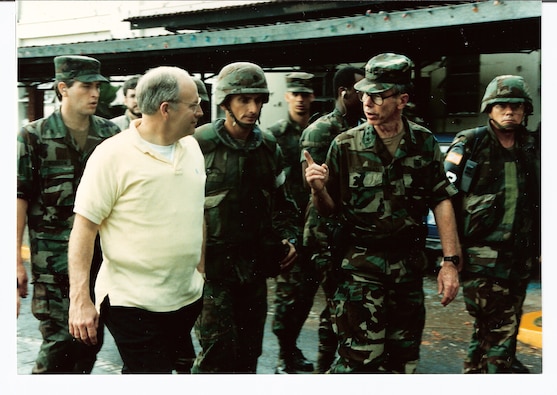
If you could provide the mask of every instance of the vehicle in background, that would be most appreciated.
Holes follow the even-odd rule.
[[[440,239],[433,212],[429,210],[426,220],[428,231],[426,239],[426,254],[428,261],[428,271],[433,271],[436,267],[438,262],[442,256],[442,250],[440,242]],[[454,133],[438,133],[440,134],[435,134],[435,136],[440,145],[441,150],[445,155],[456,134]]]

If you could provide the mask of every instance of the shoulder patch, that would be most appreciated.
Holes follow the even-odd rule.
[[[461,153],[458,153],[453,151],[449,151],[445,159],[447,161],[454,164],[455,165],[459,165],[462,160],[463,156]]]

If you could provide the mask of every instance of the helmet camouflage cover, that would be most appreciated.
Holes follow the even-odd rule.
[[[258,65],[247,62],[237,62],[225,66],[220,72],[217,79],[215,90],[215,100],[217,105],[223,104],[227,96],[237,94],[263,94],[265,104],[269,99],[269,92],[265,76],[263,71]]]
[[[492,104],[499,103],[525,103],[525,115],[530,115],[533,110],[532,100],[528,86],[522,76],[508,75],[502,75],[494,78],[487,86],[481,105],[481,112],[489,112]]]
[[[202,101],[204,101],[208,102],[209,100],[208,92],[206,88],[205,83],[200,79],[196,77],[193,77],[193,79],[196,84],[198,90],[198,94]]]

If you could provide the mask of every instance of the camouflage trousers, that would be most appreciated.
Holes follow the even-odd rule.
[[[265,279],[261,278],[249,283],[227,283],[212,281],[206,281],[203,291],[203,308],[194,326],[196,335],[202,348],[196,359],[192,368],[192,373],[256,373],[258,357],[261,355],[265,321],[267,313],[267,287]]]
[[[332,300],[338,285],[339,280],[338,276],[339,270],[333,267],[331,254],[327,252],[315,253],[311,258],[315,265],[326,300],[326,304],[320,314],[318,332],[318,351],[316,365],[316,371],[319,373],[326,373],[332,365],[337,355],[338,339],[333,329],[331,316],[334,311]]]
[[[68,286],[42,283],[35,282],[33,288],[32,313],[40,322],[39,327],[43,340],[32,371],[33,374],[50,373],[82,373],[87,374],[91,372],[96,360],[96,356],[102,345],[104,328],[101,323],[98,330],[99,342],[96,346],[88,346],[75,340],[70,334],[68,326],[69,294]]]
[[[419,357],[419,348],[425,323],[425,313],[423,283],[421,278],[405,283],[381,280],[362,280],[353,276],[340,283],[332,301],[334,312],[332,317],[333,327],[339,338],[339,357],[329,373],[415,373]]]
[[[475,319],[473,332],[464,364],[464,373],[510,373],[512,362],[515,356],[518,330],[522,313],[522,307],[526,294],[527,280],[522,280],[515,283],[484,278],[464,280],[463,285],[463,292],[466,308],[470,315]]]
[[[273,319],[272,326],[273,333],[277,336],[280,352],[284,356],[293,352],[296,348],[297,339],[312,307],[315,295],[319,285],[316,270],[303,251],[294,263],[292,268],[287,272],[280,274],[276,279],[276,290],[274,302],[275,312]]]

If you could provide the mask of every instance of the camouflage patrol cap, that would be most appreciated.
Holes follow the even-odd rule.
[[[286,80],[287,92],[296,92],[313,93],[314,91],[312,85],[312,79],[314,75],[309,73],[303,72],[293,72],[286,75]]]
[[[193,78],[193,79],[196,84],[198,90],[198,94],[202,101],[204,101],[208,102],[209,98],[207,90],[205,84],[201,79],[194,77]]]
[[[219,73],[215,87],[215,101],[217,105],[222,105],[227,96],[237,94],[263,94],[263,102],[268,102],[269,98],[269,92],[264,72],[258,65],[248,62],[235,62],[224,67]]]
[[[373,93],[380,93],[388,90],[399,84],[403,85],[411,83],[412,71],[414,64],[410,59],[403,55],[391,53],[383,53],[371,58],[367,63],[365,67],[365,78],[354,85],[355,89],[362,92]]]
[[[498,103],[525,103],[525,115],[531,115],[533,110],[532,99],[529,91],[529,87],[521,76],[511,75],[501,75],[494,78],[487,86],[481,105],[480,112],[489,112],[491,109],[491,105]]]
[[[73,55],[71,56],[59,56],[54,58],[55,70],[55,80],[57,81],[74,79],[83,82],[97,82],[95,81],[110,82],[100,74],[100,62],[93,58],[85,56]]]

